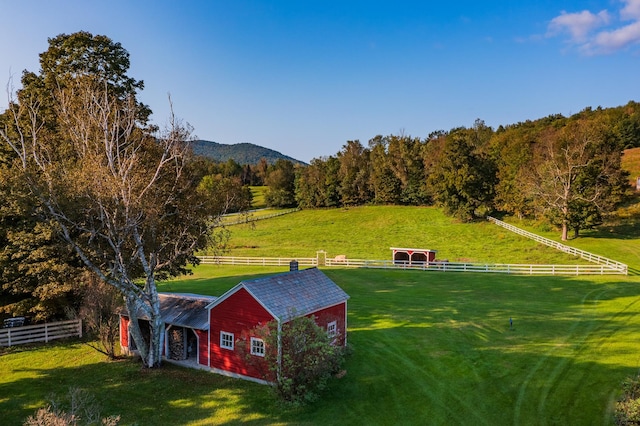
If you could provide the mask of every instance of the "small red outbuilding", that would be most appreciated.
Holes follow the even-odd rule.
[[[409,265],[423,265],[423,264],[435,261],[437,251],[428,249],[406,248],[398,248],[392,247],[394,263],[399,263]]]
[[[347,301],[349,297],[341,288],[316,267],[252,280],[242,281],[218,298],[196,295],[160,293],[161,314],[166,325],[164,355],[168,359],[190,361],[194,367],[208,369],[216,373],[263,382],[262,375],[243,356],[247,352],[256,357],[264,357],[264,341],[249,335],[255,327],[275,320],[281,325],[297,317],[306,316],[313,317],[318,325],[326,330],[329,335],[336,336],[335,344],[346,345],[347,313]],[[124,352],[135,350],[128,331],[129,317],[121,315],[120,342]],[[241,350],[236,346],[244,341],[249,342],[248,351]],[[249,336],[245,341],[240,338]]]

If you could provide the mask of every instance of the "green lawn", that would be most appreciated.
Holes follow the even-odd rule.
[[[516,235],[487,221],[472,223],[462,223],[444,215],[438,208],[425,207],[367,206],[345,209],[305,210],[264,221],[232,226],[228,228],[231,233],[228,255],[267,257],[315,257],[318,250],[325,250],[329,258],[342,254],[353,259],[391,260],[392,255],[390,247],[423,248],[437,250],[437,258],[463,262],[565,264],[586,263],[581,260]]]
[[[108,362],[84,345],[75,343],[6,351],[0,358],[0,409],[3,424],[18,425],[53,393],[63,396],[71,385],[89,390],[103,406],[103,415],[122,414],[122,424],[156,425],[261,424],[383,425],[412,424],[470,425],[589,424],[612,424],[612,405],[619,394],[622,380],[640,369],[640,277],[540,277],[405,271],[324,269],[349,295],[348,342],[353,350],[346,364],[347,375],[333,381],[318,403],[299,409],[283,408],[273,401],[267,387],[204,372],[171,367],[149,372],[132,361]],[[345,254],[350,257],[390,258],[389,246],[413,246],[436,249],[452,260],[463,257],[478,261],[565,263],[574,260],[488,223],[461,224],[444,217],[434,208],[367,207],[347,210],[305,211],[257,223],[255,227],[232,227],[232,252],[246,254],[263,250],[282,256],[323,249],[332,254]],[[188,277],[161,283],[161,290],[220,295],[241,280],[280,271],[284,268],[200,266]],[[633,232],[595,235],[569,242],[599,254],[609,250],[631,264],[639,238]],[[317,238],[322,244],[305,247]]]
[[[124,424],[223,424],[244,421],[256,424],[507,424],[611,424],[611,403],[617,396],[621,381],[640,367],[637,344],[640,339],[640,278],[575,278],[426,273],[414,271],[329,270],[325,272],[350,294],[348,342],[354,351],[346,363],[347,375],[334,381],[318,403],[302,409],[282,409],[271,398],[267,387],[197,371],[169,367],[147,373],[132,361],[109,363],[81,343],[12,351],[0,357],[0,409],[7,424],[18,424],[52,393],[63,395],[71,385],[90,390],[102,404],[104,414],[122,414]],[[220,295],[239,280],[261,274],[277,272],[277,268],[241,269],[206,265],[197,268],[192,279],[176,280],[162,285],[162,290]],[[514,328],[510,329],[509,318],[513,318]]]

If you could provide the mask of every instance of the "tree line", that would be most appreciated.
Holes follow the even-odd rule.
[[[625,201],[631,194],[628,173],[621,168],[621,160],[624,149],[640,146],[640,104],[630,101],[625,107],[586,109],[572,116],[552,115],[538,120],[491,128],[481,120],[476,120],[472,127],[433,132],[424,139],[405,135],[375,136],[365,146],[358,140],[348,141],[337,154],[312,160],[307,167],[289,167],[293,170],[279,175],[288,179],[272,179],[269,190],[282,194],[276,200],[287,200],[281,206],[296,204],[304,208],[318,208],[352,206],[369,204],[438,205],[448,214],[461,220],[468,221],[499,213],[523,217],[542,218],[559,227],[563,241],[567,239],[571,230],[577,236],[580,230],[590,228],[602,223],[604,216]]]

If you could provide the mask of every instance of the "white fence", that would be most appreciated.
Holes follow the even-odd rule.
[[[540,243],[572,255],[580,257],[592,263],[587,265],[504,264],[463,263],[455,262],[411,262],[384,260],[349,259],[342,255],[332,259],[326,257],[325,251],[318,251],[316,258],[273,258],[218,256],[199,256],[202,264],[262,266],[289,266],[290,262],[297,261],[299,266],[326,266],[356,268],[396,269],[408,269],[428,271],[457,272],[498,273],[529,275],[615,275],[628,274],[628,265],[559,243],[513,226],[492,217],[487,217],[490,221],[515,233],[532,239]]]
[[[561,251],[581,258],[589,262],[604,266],[616,271],[617,274],[628,274],[628,267],[626,264],[597,255],[578,249],[571,247],[524,230],[489,216],[487,219],[495,224],[515,233],[529,238],[535,241]]]
[[[614,274],[618,275],[622,272],[604,265],[554,265],[532,264],[494,264],[472,263],[448,262],[406,262],[373,260],[345,259],[340,261],[332,260],[326,260],[326,266],[334,266],[360,268],[395,269],[410,269],[426,271],[455,272],[500,273],[510,274],[533,275],[601,275]]]
[[[48,342],[52,340],[73,337],[82,337],[82,322],[79,318],[78,320],[73,320],[42,324],[18,327],[4,328],[0,329],[0,346],[11,346],[30,343],[41,342]]]
[[[250,257],[217,256],[216,256],[198,256],[202,264],[234,265],[265,266],[289,266],[291,261],[297,261],[299,266],[318,266],[318,258],[272,258]]]
[[[271,258],[249,257],[203,256],[199,258],[203,264],[262,266],[289,266],[291,261],[297,261],[299,266],[320,266],[354,268],[423,270],[421,271],[448,272],[469,272],[538,275],[618,275],[622,273],[619,269],[604,265],[547,265],[525,264],[494,264],[447,262],[408,262],[385,260],[371,260],[342,258],[338,259],[298,258]]]

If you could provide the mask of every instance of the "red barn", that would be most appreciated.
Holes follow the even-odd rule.
[[[264,357],[265,350],[264,341],[249,335],[255,327],[275,320],[280,326],[294,318],[302,316],[313,317],[318,325],[327,330],[328,335],[335,336],[335,344],[346,345],[347,313],[347,301],[349,297],[342,289],[317,268],[293,271],[277,275],[241,282],[218,298],[194,295],[160,294],[161,311],[166,325],[164,355],[168,359],[189,361],[193,367],[208,369],[216,373],[263,382],[262,375],[243,357],[248,351],[251,356]],[[121,345],[126,352],[136,349],[129,345],[128,317],[121,315]],[[241,338],[245,338],[249,346],[246,350],[240,350]]]

